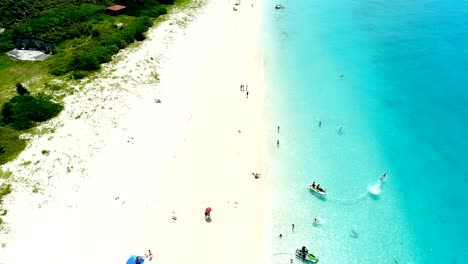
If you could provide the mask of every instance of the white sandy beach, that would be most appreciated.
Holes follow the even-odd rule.
[[[0,237],[0,243],[6,243],[6,247],[0,249],[0,264],[65,263],[69,264],[98,263],[125,263],[130,254],[143,255],[150,249],[154,255],[152,263],[262,263],[263,207],[267,176],[265,144],[263,65],[260,43],[261,2],[242,1],[237,11],[233,11],[234,1],[211,1],[205,7],[195,12],[170,14],[168,20],[150,30],[147,39],[137,47],[118,53],[116,61],[106,66],[101,76],[77,86],[77,91],[65,99],[65,110],[57,118],[42,127],[55,127],[55,132],[31,137],[28,147],[14,162],[2,166],[2,170],[13,172],[18,181],[13,184],[14,192],[4,201],[8,214],[4,219],[10,232]],[[205,207],[212,207],[212,222],[204,221]],[[248,84],[249,96],[239,90],[241,84]],[[252,172],[262,173],[260,179],[253,179]],[[174,213],[178,220],[171,220]],[[40,192],[33,193],[35,186]],[[46,149],[50,154],[41,154]]]

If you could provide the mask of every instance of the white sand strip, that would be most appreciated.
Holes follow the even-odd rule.
[[[29,181],[16,188],[7,204],[9,212],[6,219],[12,232],[0,239],[8,244],[0,253],[0,263],[10,264],[47,263],[124,263],[129,254],[144,254],[150,248],[154,255],[153,261],[160,263],[262,263],[262,208],[265,185],[265,151],[263,113],[264,88],[263,83],[263,62],[259,45],[260,15],[260,3],[243,1],[236,12],[231,9],[235,2],[211,1],[200,16],[184,30],[172,22],[190,20],[179,14],[150,32],[149,37],[138,49],[120,54],[121,60],[104,71],[103,77],[92,81],[67,99],[65,112],[49,124],[60,124],[55,133],[36,137],[16,161],[3,166]],[[204,208],[212,207],[212,221],[208,223],[203,218]],[[41,192],[33,195],[32,186],[40,182]],[[248,84],[249,96],[239,90],[241,84]],[[155,71],[159,73],[160,83],[156,84],[152,78]],[[261,173],[261,179],[253,179],[252,172]],[[43,148],[51,151],[49,156],[41,155]],[[20,165],[26,161],[33,161],[28,166]],[[172,211],[178,219],[171,221]],[[160,104],[154,102],[155,97],[162,100]]]

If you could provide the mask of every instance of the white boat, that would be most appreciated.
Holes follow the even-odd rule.
[[[279,9],[283,8],[283,6],[279,4],[277,4],[276,6],[275,4],[275,9]]]
[[[311,184],[309,187],[311,190],[320,195],[325,196],[326,194],[326,190],[322,188],[316,186],[319,186],[317,185]]]

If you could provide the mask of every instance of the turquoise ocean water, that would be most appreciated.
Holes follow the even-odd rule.
[[[468,90],[468,1],[442,0],[362,0],[358,1],[318,0],[264,0],[263,46],[265,53],[265,76],[268,84],[266,104],[270,146],[269,176],[271,181],[272,217],[271,224],[272,263],[288,263],[295,248],[305,245],[320,257],[320,263],[468,263],[468,196],[466,192],[468,185]],[[389,174],[381,188],[381,195],[373,196],[366,191],[385,171]],[[318,182],[328,190],[327,199],[320,199],[307,188],[312,181]],[[312,225],[313,218],[320,218],[321,226]],[[284,9],[274,10],[276,3],[284,5]],[[276,139],[280,139],[280,147],[276,146]],[[281,126],[280,134],[276,130],[277,125]],[[296,231],[290,230],[294,222]]]

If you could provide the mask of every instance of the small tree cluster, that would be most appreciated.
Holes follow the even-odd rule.
[[[56,116],[63,109],[62,105],[52,102],[50,97],[49,97],[44,94],[40,93],[36,96],[26,95],[18,95],[14,97],[8,102],[4,104],[1,112],[2,116],[3,122],[6,125],[10,124],[15,130],[24,130],[33,127],[35,122],[43,122]]]
[[[19,84],[16,84],[16,89],[17,93],[21,96],[24,95],[29,94],[29,92],[21,83],[17,83]]]

